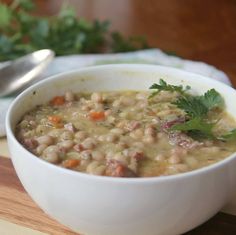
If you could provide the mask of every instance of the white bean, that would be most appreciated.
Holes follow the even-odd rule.
[[[171,165],[167,168],[169,169],[171,173],[176,173],[185,172],[189,170],[189,167],[185,164],[175,164]]]
[[[89,174],[98,175],[103,175],[104,172],[106,168],[106,166],[102,165],[98,162],[96,161],[91,162],[89,165],[88,165],[86,170]]]
[[[109,109],[104,112],[104,113],[106,117],[112,114],[112,110]]]
[[[45,144],[40,144],[36,149],[36,153],[40,155],[42,154],[44,150],[49,146]]]
[[[111,142],[114,143],[117,139],[118,141],[118,136],[116,134],[110,133],[106,135],[106,140],[107,142]]]
[[[97,137],[97,140],[102,142],[106,141],[106,135],[101,135]]]
[[[49,145],[53,144],[54,140],[53,142],[53,137],[48,135],[43,135],[45,136],[41,136],[37,138],[38,143],[41,144]]]
[[[65,100],[69,102],[74,101],[74,97],[75,99],[73,92],[71,91],[67,91],[65,94]]]
[[[48,126],[44,125],[38,125],[36,128],[35,132],[38,134],[40,134],[44,133],[48,130]]]
[[[56,152],[50,152],[46,153],[43,157],[43,159],[51,163],[58,163],[59,159],[58,153]]]
[[[131,106],[135,104],[135,100],[133,98],[124,96],[121,96],[120,100],[123,105],[127,106]]]
[[[142,129],[137,129],[131,132],[130,133],[130,137],[134,138],[135,139],[141,139],[143,137],[143,133]]]
[[[126,119],[129,115],[129,112],[124,112],[126,111],[119,113],[119,117]]]
[[[68,150],[73,147],[74,143],[72,140],[67,140],[63,141],[57,144],[60,146]]]
[[[84,149],[93,149],[96,145],[96,140],[92,138],[88,137],[90,138],[86,138],[81,144],[82,145]]]
[[[134,142],[132,146],[141,150],[145,147],[145,144],[142,142]]]
[[[143,93],[137,93],[136,95],[136,99],[141,100],[146,100],[147,96],[147,94]]]
[[[150,126],[150,127],[145,128],[144,133],[146,136],[150,136],[155,137],[156,135],[156,131],[154,127]]]
[[[161,153],[157,154],[157,156],[155,158],[156,161],[160,161],[161,162],[165,160],[165,155],[162,153]]]
[[[110,115],[107,117],[107,122],[109,123],[113,123],[117,120],[116,119],[114,116]]]
[[[119,100],[115,100],[112,104],[112,106],[117,108],[118,107],[121,105],[121,101]]]
[[[91,160],[92,156],[92,154],[90,150],[86,150],[84,151],[83,151],[80,153],[81,159],[86,160]]]
[[[137,159],[133,158],[130,159],[130,164],[128,166],[130,169],[136,173],[137,173],[138,163]]]
[[[45,149],[43,153],[45,154],[49,153],[54,152],[58,153],[59,151],[59,147],[55,145],[50,145],[52,146],[49,146]]]
[[[106,155],[106,159],[109,160],[107,159],[112,159],[116,153],[112,150],[111,150],[107,152]]]
[[[90,159],[81,159],[80,163],[80,167],[84,170],[86,170],[87,167],[90,163],[91,162]]]
[[[54,129],[52,130],[47,134],[55,138],[58,138],[63,132],[63,130],[61,129]]]
[[[141,110],[142,109],[147,107],[148,106],[148,102],[146,100],[144,101],[139,101],[137,104],[137,108]]]
[[[104,160],[105,156],[103,152],[96,150],[98,151],[93,151],[92,154],[92,158],[95,160],[99,161]]]
[[[85,131],[80,131],[76,132],[74,137],[79,140],[81,140],[85,139],[88,135]]]
[[[146,136],[143,138],[143,142],[149,144],[154,143],[155,142],[155,138],[151,136]]]
[[[124,134],[124,130],[120,128],[114,128],[110,130],[110,132],[116,134],[120,135]]]
[[[113,157],[113,159],[114,159],[122,163],[127,166],[128,164],[128,158],[124,156],[121,152],[116,153]]]
[[[196,158],[192,157],[187,157],[185,160],[186,163],[189,167],[194,168],[198,167],[199,162]]]
[[[74,134],[70,131],[65,131],[61,134],[60,139],[61,140],[72,140],[74,136]]]
[[[95,93],[92,93],[91,98],[92,101],[99,103],[101,103],[103,100],[102,94],[97,92],[93,92]]]
[[[176,154],[172,154],[170,158],[168,160],[169,163],[173,164],[177,164],[181,162],[181,158]]]

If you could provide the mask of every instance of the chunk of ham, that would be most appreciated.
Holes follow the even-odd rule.
[[[105,174],[106,176],[117,177],[137,177],[137,175],[129,168],[120,162],[116,160],[112,159],[110,160],[108,160],[107,163]]]
[[[166,121],[162,122],[161,126],[161,130],[164,132],[167,132],[169,128],[170,129],[173,125],[186,122],[185,117],[180,117],[173,120],[169,121]]]
[[[25,147],[31,151],[37,147],[38,145],[38,141],[34,138],[27,138],[23,140],[22,143]]]
[[[192,149],[202,145],[202,143],[194,140],[190,137],[183,133],[176,131],[172,132],[171,131],[168,135],[170,144],[175,145],[181,146],[182,147],[186,149]]]
[[[133,120],[128,123],[127,124],[125,127],[125,129],[129,130],[127,131],[132,131],[140,127],[141,125],[141,123],[139,121]]]
[[[74,133],[76,132],[76,129],[72,123],[68,123],[64,125],[64,127],[65,129]]]
[[[145,156],[143,151],[134,151],[130,153],[130,157],[136,159],[134,160],[140,161],[146,158],[145,157]]]

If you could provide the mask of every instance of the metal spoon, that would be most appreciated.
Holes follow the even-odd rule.
[[[54,52],[51,50],[47,49],[43,49],[43,50],[36,51],[32,53],[10,62],[6,62],[2,68],[0,68],[0,97],[8,95],[24,87],[38,76],[48,65],[52,60],[54,57]]]

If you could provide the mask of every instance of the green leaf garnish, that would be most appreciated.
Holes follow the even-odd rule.
[[[210,138],[210,139],[214,138],[214,136],[212,132],[213,126],[214,128],[214,123],[208,123],[199,117],[196,117],[184,123],[179,124],[175,124],[175,125],[171,127],[171,130],[176,130],[185,132],[189,135],[194,138]]]
[[[207,107],[200,101],[199,97],[190,96],[188,97],[183,97],[179,98],[176,102],[172,103],[178,106],[177,107],[184,110],[191,118],[200,117],[206,116],[206,115],[208,111]]]
[[[173,104],[177,106],[178,108],[183,110],[186,114],[186,120],[189,120],[184,123],[176,124],[169,129],[172,131],[180,131],[184,132],[190,136],[195,139],[200,139],[207,138],[212,139],[227,140],[235,138],[236,140],[236,129],[227,134],[220,137],[215,137],[213,133],[213,129],[216,123],[214,122],[207,122],[207,116],[210,111],[216,108],[222,108],[224,104],[224,101],[222,97],[215,89],[211,89],[206,92],[202,95],[198,96],[194,96],[187,92],[190,88],[189,86],[183,87],[182,85],[178,86],[169,84],[162,79],[161,78],[159,84],[154,84],[149,88],[156,90],[149,96],[151,97],[155,96],[161,91],[179,92],[180,96],[177,99]]]
[[[224,105],[224,101],[222,97],[215,89],[210,89],[212,90],[208,90],[203,96],[200,96],[200,100],[205,107],[209,110],[211,110],[211,109],[219,107],[219,108],[223,106]]]
[[[232,129],[231,131],[219,137],[218,138],[218,139],[223,141],[236,140],[236,129]]]
[[[155,90],[150,96],[150,98],[154,97],[156,95],[161,91],[165,91],[176,92],[180,93],[182,95],[186,95],[186,91],[190,89],[191,88],[190,86],[186,86],[185,88],[181,85],[179,86],[167,84],[167,82],[166,82],[162,79],[160,79],[159,84],[155,83],[148,89],[151,89]]]
[[[223,99],[219,93],[214,89],[212,89],[207,91],[204,95],[200,96],[191,96],[181,97],[175,102],[173,103],[179,108],[184,110],[191,118],[200,117],[205,117],[208,113],[211,110],[215,108],[222,108],[224,103]]]

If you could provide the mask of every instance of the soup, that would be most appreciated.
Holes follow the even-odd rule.
[[[40,105],[23,116],[16,128],[16,135],[18,139],[27,149],[40,158],[56,165],[77,171],[90,174],[117,177],[147,177],[171,175],[194,170],[217,162],[227,157],[236,151],[235,137],[236,133],[235,129],[236,125],[235,120],[225,112],[223,100],[219,93],[213,89],[202,95],[193,95],[189,87],[176,86],[168,84],[161,79],[159,84],[154,84],[151,88],[155,91],[119,91],[84,93],[74,93],[70,91],[66,92],[64,96],[56,96],[46,104]]]

